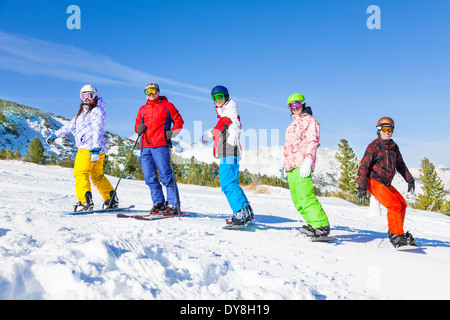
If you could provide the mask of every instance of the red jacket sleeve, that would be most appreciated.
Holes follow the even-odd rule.
[[[174,123],[173,127],[170,129],[176,131],[181,131],[182,127],[183,129],[184,121],[181,115],[178,110],[177,110],[173,104],[170,104],[170,108],[169,111]]]
[[[138,112],[137,117],[135,123],[135,132],[137,132],[138,125],[139,126],[142,122],[142,112],[143,108],[141,107]]]

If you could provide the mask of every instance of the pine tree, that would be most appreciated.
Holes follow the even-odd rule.
[[[415,208],[424,210],[435,211],[440,211],[444,205],[446,200],[445,199],[446,192],[443,185],[442,180],[438,176],[435,170],[435,166],[426,158],[424,158],[421,163],[421,166],[419,170],[421,173],[419,179],[423,182],[422,192],[424,193],[418,195],[417,199],[414,205]]]
[[[339,152],[334,156],[340,164],[340,168],[341,172],[340,176],[338,180],[339,181],[338,188],[343,192],[346,199],[354,202],[356,198],[357,191],[358,185],[358,178],[357,174],[359,166],[358,161],[352,149],[349,145],[347,140],[341,138],[339,146]]]
[[[45,150],[42,143],[38,137],[32,139],[30,143],[27,151],[25,160],[29,162],[31,162],[39,164],[44,164],[45,162]]]

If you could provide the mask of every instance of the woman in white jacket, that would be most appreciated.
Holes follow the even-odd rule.
[[[75,162],[74,171],[76,195],[78,201],[74,208],[74,212],[90,211],[94,208],[90,179],[105,201],[103,207],[109,207],[113,208],[118,207],[118,200],[113,187],[103,172],[103,162],[107,151],[104,136],[104,128],[106,119],[105,106],[103,99],[99,97],[96,88],[90,85],[85,85],[80,92],[81,105],[77,115],[70,122],[59,129],[47,139],[47,144],[52,144],[56,138],[62,137],[74,131],[75,139],[78,150]]]

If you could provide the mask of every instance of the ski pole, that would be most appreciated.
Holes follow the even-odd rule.
[[[172,156],[171,151],[173,146],[171,141],[169,140],[170,142],[169,147],[169,160],[172,173],[173,180],[174,186],[174,191],[177,203],[177,207],[178,213],[181,213],[178,191],[175,177],[174,170],[173,171]]]
[[[130,155],[127,160],[125,164],[124,168],[122,171],[119,179],[114,190],[114,192],[113,196],[116,196],[116,192],[120,182],[123,177],[123,175],[126,169],[130,159],[131,159],[134,149],[135,149],[140,137],[140,135],[139,134],[136,140],[132,149],[131,150]],[[107,208],[111,208],[111,204],[112,202],[111,200]]]

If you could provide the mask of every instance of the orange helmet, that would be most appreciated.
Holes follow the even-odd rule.
[[[384,125],[389,125],[393,127],[395,127],[395,125],[393,119],[389,117],[383,117],[379,119],[377,123],[377,127]]]

